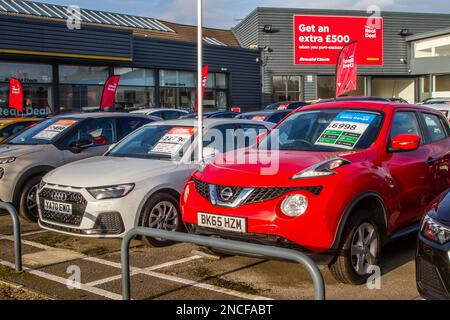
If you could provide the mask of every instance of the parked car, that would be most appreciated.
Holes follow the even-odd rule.
[[[38,193],[40,217],[40,226],[46,229],[64,233],[90,237],[121,237],[132,228],[138,225],[173,231],[183,230],[179,206],[180,193],[187,179],[198,166],[196,161],[197,151],[196,120],[192,119],[171,120],[149,124],[136,131],[124,139],[103,156],[96,157],[62,166],[46,175]],[[245,141],[243,147],[256,142],[257,133],[266,133],[274,124],[257,121],[230,119],[206,119],[204,123],[205,158],[210,158],[216,154],[237,148],[239,143],[225,144],[229,129],[237,141]],[[144,238],[144,243],[155,246],[164,246],[172,243],[161,239]]]
[[[0,201],[13,203],[23,217],[31,221],[37,221],[38,213],[36,202],[36,193],[42,177],[48,172],[57,167],[70,162],[102,154],[106,151],[109,145],[116,142],[142,125],[154,121],[153,117],[116,113],[91,113],[87,114],[75,114],[59,116],[45,120],[31,128],[7,139],[0,146]]]
[[[233,118],[240,114],[238,112],[228,111],[213,111],[211,112],[204,112],[203,114],[203,118]],[[197,113],[191,113],[181,117],[183,119],[185,119],[198,118],[198,117]]]
[[[429,103],[426,103],[422,105],[439,111],[444,114],[446,118],[450,121],[450,98],[449,101],[443,101],[442,99],[436,100],[430,100]]]
[[[257,145],[244,150],[239,164],[226,154],[195,172],[185,187],[181,197],[182,218],[190,232],[200,234],[297,249],[313,257],[317,262],[327,264],[337,280],[344,283],[361,284],[366,281],[373,265],[377,264],[381,247],[388,241],[418,229],[426,206],[439,194],[449,187],[450,149],[449,126],[442,114],[432,109],[411,105],[389,104],[366,101],[345,101],[341,102],[317,104],[305,107],[293,113],[277,125],[266,138],[262,138]],[[267,160],[255,163],[254,158]],[[242,157],[247,157],[251,161],[243,161]]]
[[[289,114],[293,111],[291,110],[262,110],[264,111],[259,111],[243,113],[235,117],[238,119],[246,119],[264,121],[275,123],[279,122]]]
[[[374,96],[348,96],[344,97],[339,97],[336,99],[321,99],[316,103],[327,103],[331,102],[348,101],[372,101],[377,102],[375,101],[382,102],[388,102],[386,103],[392,102],[387,98],[380,97]]]
[[[307,105],[310,103],[306,102],[288,101],[287,101],[285,102],[278,102],[267,105],[264,109],[265,110],[294,110]]]
[[[429,106],[435,104],[450,104],[450,98],[431,98],[427,99],[421,104]]]
[[[24,129],[28,127],[37,123],[43,119],[39,118],[2,118],[4,119],[0,119],[0,142],[4,141],[5,139],[18,133]]]
[[[416,270],[417,288],[422,297],[428,299],[450,300],[450,189],[445,192],[432,204],[423,220],[421,230],[419,234],[416,255]]]
[[[142,114],[159,117],[160,118],[164,120],[170,120],[177,119],[188,114],[189,114],[189,112],[185,110],[178,109],[162,108],[150,108],[146,109],[141,109],[129,112],[135,114]]]

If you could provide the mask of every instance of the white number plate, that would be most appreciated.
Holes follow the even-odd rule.
[[[247,228],[246,223],[246,218],[240,218],[227,216],[219,215],[204,213],[198,212],[198,225],[200,226],[229,231],[245,233]]]
[[[63,203],[54,201],[46,200],[44,202],[44,209],[51,212],[69,215],[72,215],[72,204]]]

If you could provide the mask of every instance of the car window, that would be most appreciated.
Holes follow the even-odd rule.
[[[156,111],[158,112],[153,112],[149,114],[152,116],[154,116],[159,117],[163,119],[164,119],[163,116],[162,112],[160,111]]]
[[[417,135],[423,138],[420,129],[418,121],[415,112],[405,111],[400,111],[395,114],[391,130],[390,138],[392,139],[398,135],[403,134],[412,134]]]
[[[94,146],[108,145],[117,142],[116,138],[114,120],[109,118],[102,118],[98,119],[91,119],[87,120],[81,124],[77,130],[66,138],[65,138],[61,145],[65,148],[69,148],[75,146],[78,141],[83,140],[92,142]]]
[[[240,125],[240,129],[242,129],[243,133],[244,145],[243,147],[248,147],[255,144],[256,142],[257,136],[261,134],[267,134],[268,130],[265,126],[260,125],[242,124],[244,125]],[[238,142],[240,138],[241,140],[240,134],[239,132],[238,137]],[[242,146],[238,147],[242,148]]]
[[[5,139],[19,132],[28,126],[30,124],[24,123],[23,122],[21,123],[10,125],[0,130],[0,137]]]
[[[122,139],[129,134],[143,125],[152,121],[146,119],[133,117],[121,117],[123,118],[118,118],[118,123],[119,127],[118,134],[118,140]]]
[[[162,112],[162,118],[165,120],[170,120],[177,119],[183,114],[179,112],[174,110],[167,110]]]
[[[442,123],[440,118],[436,115],[425,113],[421,113],[421,115],[424,120],[426,127],[426,129],[428,132],[432,142],[438,141],[443,139],[447,137],[447,132]]]
[[[278,123],[280,121],[290,113],[278,113],[273,115],[267,120],[270,122],[274,123]]]

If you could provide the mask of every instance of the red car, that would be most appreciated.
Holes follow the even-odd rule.
[[[342,101],[307,106],[289,116],[255,146],[240,150],[238,155],[227,153],[195,172],[185,186],[181,198],[182,217],[189,231],[193,233],[296,249],[306,252],[320,263],[328,265],[335,278],[343,283],[360,284],[367,280],[378,260],[382,246],[389,241],[418,230],[424,210],[435,197],[449,187],[450,143],[448,122],[440,112],[420,106],[369,101]],[[255,157],[265,160],[255,161]]]

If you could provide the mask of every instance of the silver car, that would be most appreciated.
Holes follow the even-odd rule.
[[[173,231],[183,230],[179,206],[179,200],[182,189],[189,177],[200,166],[196,160],[198,139],[197,132],[197,119],[184,119],[157,122],[142,127],[128,136],[112,148],[104,155],[68,164],[52,171],[45,176],[39,190],[39,196],[40,226],[49,230],[78,236],[100,238],[119,238],[136,225]],[[258,134],[263,134],[272,128],[275,124],[261,121],[230,119],[204,119],[204,150],[205,163],[217,154],[254,144],[257,140]],[[158,247],[168,245],[171,241],[143,237],[144,243]]]
[[[109,145],[115,143],[136,129],[143,125],[159,119],[143,115],[133,115],[126,113],[87,113],[59,116],[48,119],[4,141],[0,146],[0,201],[12,203],[23,217],[31,221],[37,221],[38,215],[36,200],[36,192],[42,177],[52,170],[64,164],[102,154],[108,149]]]

